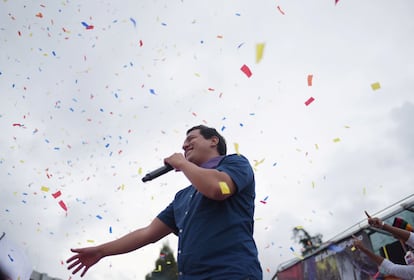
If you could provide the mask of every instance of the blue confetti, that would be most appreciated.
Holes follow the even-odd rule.
[[[156,94],[154,89],[151,89],[149,90],[151,94],[155,95]]]
[[[130,17],[130,21],[133,23],[134,27],[136,27],[136,23],[135,19],[131,18]]]
[[[103,218],[99,215],[96,215],[96,218],[101,219]]]
[[[81,22],[83,26],[88,27],[89,25],[85,22]]]
[[[109,143],[104,146],[107,148],[111,145]]]

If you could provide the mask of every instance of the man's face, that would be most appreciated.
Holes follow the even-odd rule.
[[[217,137],[213,137],[210,139],[206,139],[200,134],[200,130],[196,129],[188,133],[183,145],[184,153],[185,158],[189,161],[199,165],[205,162],[211,157],[212,153],[216,151],[217,141]]]

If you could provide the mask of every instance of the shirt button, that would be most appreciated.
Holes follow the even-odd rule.
[[[185,214],[186,216],[188,213],[188,211],[186,211]]]
[[[181,250],[178,250],[178,254],[181,254]]]
[[[180,229],[179,232],[182,233],[183,229]]]
[[[181,272],[179,272],[179,275],[182,276],[184,274]]]

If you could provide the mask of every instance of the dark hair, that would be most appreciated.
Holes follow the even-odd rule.
[[[187,134],[194,130],[199,130],[201,135],[206,139],[210,139],[213,137],[217,137],[219,140],[217,147],[217,150],[220,155],[226,155],[227,151],[226,141],[225,140],[223,136],[219,134],[215,128],[208,127],[203,125],[199,125],[191,128],[187,131]]]

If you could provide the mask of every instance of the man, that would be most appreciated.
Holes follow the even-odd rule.
[[[117,240],[98,246],[71,250],[76,254],[67,260],[69,270],[74,268],[73,275],[82,269],[81,276],[84,276],[88,269],[102,258],[107,256],[126,253],[140,248],[146,245],[157,241],[171,233],[178,235],[178,263],[179,279],[187,280],[218,279],[243,279],[257,280],[262,279],[262,271],[258,259],[256,246],[253,237],[253,224],[255,189],[255,183],[253,171],[248,161],[244,156],[235,154],[226,156],[227,151],[225,139],[213,128],[200,125],[188,130],[183,146],[184,154],[176,153],[164,159],[165,163],[171,165],[175,170],[183,172],[190,182],[190,186],[179,191],[170,205],[157,216],[148,226],[130,233]]]
[[[387,259],[375,254],[369,250],[363,245],[361,241],[356,238],[354,238],[353,242],[355,247],[362,251],[364,253],[373,261],[377,264],[381,273],[394,276],[403,279],[414,279],[414,264],[404,265],[396,264]],[[414,248],[414,233],[391,225],[386,224],[385,222],[380,219],[375,217],[370,217],[367,213],[368,219],[368,223],[372,226],[386,231],[392,234],[396,238],[401,240],[409,246]]]

